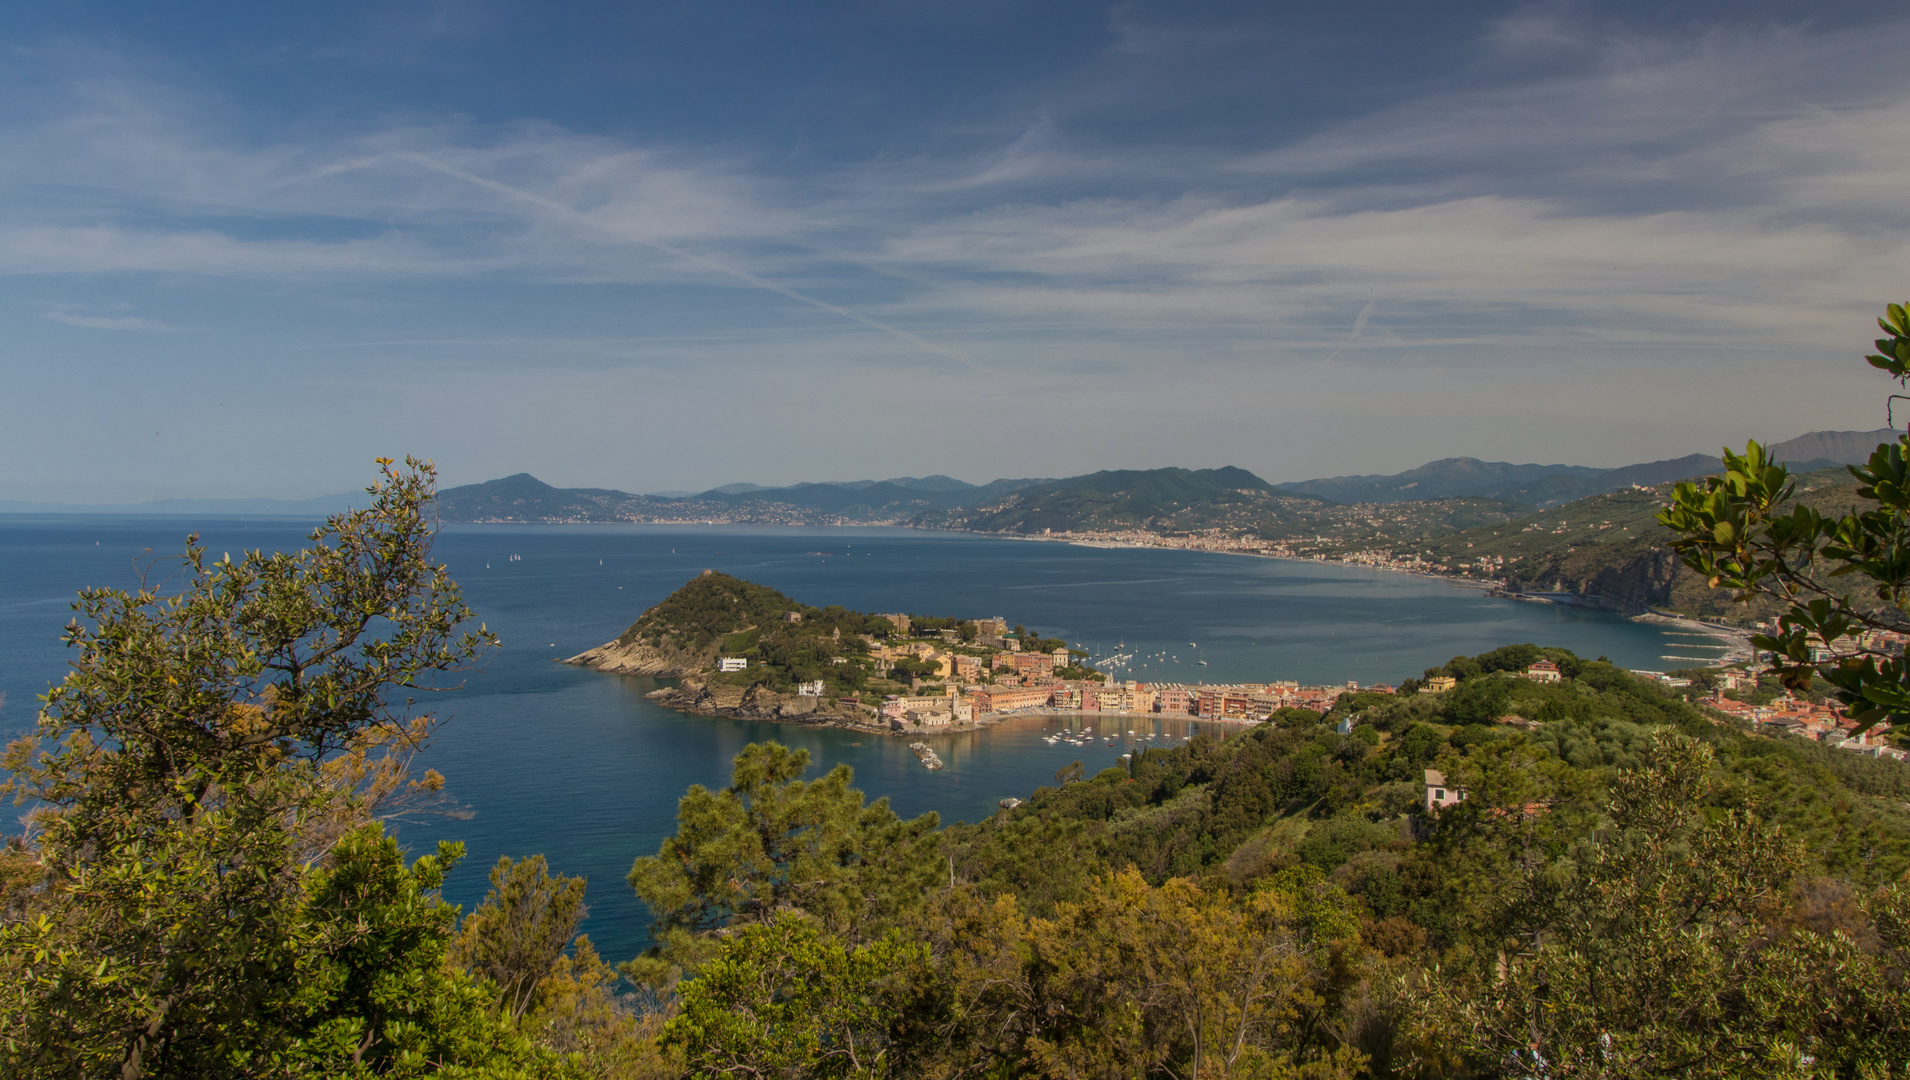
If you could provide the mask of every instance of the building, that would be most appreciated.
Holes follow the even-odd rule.
[[[999,713],[1046,706],[1051,700],[1053,692],[1049,687],[1019,688],[993,686],[980,689],[973,695],[976,714]]]
[[[822,697],[824,690],[824,683],[821,679],[815,681],[798,683],[797,691],[799,696],[808,697]]]
[[[1192,696],[1188,688],[1175,686],[1159,688],[1156,692],[1156,700],[1160,713],[1189,714]]]
[[[1458,680],[1454,677],[1441,675],[1428,678],[1423,686],[1426,691],[1435,693],[1449,691],[1455,688]]]
[[[747,666],[747,659],[739,657],[724,657],[719,659],[719,671],[724,673],[743,671]]]
[[[981,676],[982,662],[979,658],[970,656],[953,656],[954,669],[956,676],[965,681],[978,681]]]
[[[802,614],[797,611],[789,611],[784,614],[783,621],[792,624],[797,624],[802,622],[803,618]]]
[[[897,634],[906,635],[910,632],[911,624],[909,617],[904,614],[885,614],[878,617],[888,620],[894,627]]]
[[[1037,653],[1018,653],[1013,656],[1012,664],[1016,672],[1025,678],[1029,677],[1052,676],[1055,669],[1055,656],[1051,654]]]
[[[1524,677],[1535,682],[1546,683],[1559,683],[1562,679],[1562,673],[1556,664],[1547,659],[1541,659],[1525,669],[1523,673]]]
[[[1429,811],[1436,811],[1465,800],[1467,794],[1465,789],[1449,785],[1443,773],[1437,770],[1428,769],[1423,773],[1426,787],[1425,808]]]

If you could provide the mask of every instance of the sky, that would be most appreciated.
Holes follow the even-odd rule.
[[[1017,1],[513,3],[149,4],[51,1],[0,6],[0,499],[125,502],[156,498],[307,497],[362,488],[378,455],[430,457],[448,486],[527,471],[552,484],[646,491],[946,473],[972,482],[1122,468],[1241,466],[1274,481],[1405,469],[1442,456],[1614,466],[1823,430],[1880,428],[1890,383],[1862,363],[1883,304],[1910,297],[1910,11],[1899,3],[1044,3]]]

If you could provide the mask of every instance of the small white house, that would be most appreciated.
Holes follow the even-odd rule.
[[[724,657],[719,659],[719,671],[725,673],[743,671],[747,666],[747,659],[740,657]]]
[[[1435,811],[1462,801],[1466,798],[1465,789],[1449,785],[1443,773],[1437,770],[1428,769],[1423,773],[1426,787],[1425,808],[1430,811]]]
[[[808,697],[822,697],[824,688],[824,682],[820,680],[799,683],[797,690],[799,696]]]

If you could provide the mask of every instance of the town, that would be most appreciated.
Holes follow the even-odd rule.
[[[1401,689],[1387,684],[1302,685],[1294,680],[1215,684],[1112,679],[1088,666],[1083,654],[1059,639],[1043,639],[1001,617],[972,620],[926,619],[895,613],[878,616],[894,628],[887,639],[868,634],[860,638],[877,673],[911,691],[883,695],[879,705],[860,694],[842,694],[840,703],[875,715],[877,725],[894,733],[923,734],[960,730],[1021,715],[1056,713],[1143,715],[1245,724],[1261,723],[1290,708],[1326,715],[1347,695],[1396,695]],[[1681,694],[1719,718],[1740,721],[1765,734],[1789,734],[1860,753],[1903,760],[1906,753],[1886,740],[1892,728],[1885,723],[1864,731],[1835,701],[1809,701],[1782,690],[1756,704],[1760,683],[1757,673],[1738,666],[1696,672],[1702,687],[1690,677],[1643,669],[1631,672]],[[1558,683],[1565,677],[1556,663],[1540,658],[1515,675],[1539,683]],[[1436,674],[1406,687],[1409,692],[1439,694],[1456,689],[1456,678]],[[1871,633],[1860,643],[1867,648],[1903,650],[1904,635]],[[724,673],[746,672],[750,661],[744,657],[720,657],[717,666]],[[800,683],[797,694],[818,699],[829,691],[823,680]],[[1508,714],[1498,723],[1536,728],[1536,722]]]

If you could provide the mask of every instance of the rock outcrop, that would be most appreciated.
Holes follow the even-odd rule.
[[[778,693],[759,687],[709,686],[697,679],[686,679],[678,685],[653,691],[647,697],[663,706],[698,715],[770,722],[794,722],[836,727],[849,727],[883,730],[880,719],[871,711],[854,704]]]
[[[566,659],[562,663],[587,667],[611,673],[666,678],[679,678],[701,674],[713,667],[715,648],[693,651],[649,644],[639,639],[620,638]]]

